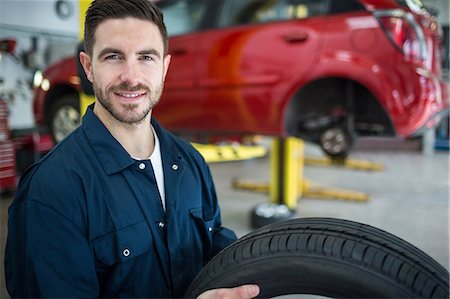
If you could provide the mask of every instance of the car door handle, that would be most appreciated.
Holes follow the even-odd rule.
[[[305,42],[308,38],[308,34],[303,32],[294,32],[290,33],[287,33],[282,35],[283,40],[287,43],[292,44],[297,43],[301,43]]]

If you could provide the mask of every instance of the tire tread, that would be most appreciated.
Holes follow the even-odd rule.
[[[229,246],[211,261],[215,266],[206,265],[206,271],[200,272],[186,294],[198,295],[200,291],[208,287],[212,281],[223,273],[233,269],[236,264],[244,264],[251,259],[269,259],[279,255],[302,255],[315,256],[319,258],[340,260],[358,267],[365,267],[367,271],[388,277],[397,284],[409,289],[416,297],[439,298],[448,298],[448,271],[427,255],[412,245],[395,236],[376,228],[367,225],[345,220],[325,218],[308,218],[304,219],[296,219],[267,226],[251,233]]]

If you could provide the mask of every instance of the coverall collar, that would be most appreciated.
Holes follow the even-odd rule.
[[[98,117],[94,114],[93,109],[94,103],[87,108],[86,113],[83,117],[82,122],[82,128],[85,133],[105,171],[109,175],[120,172],[134,163],[135,161],[115,138],[111,134]],[[163,162],[164,164],[164,157],[169,158],[170,161],[177,161],[178,163],[185,164],[180,153],[161,132],[162,128],[152,116],[151,122],[157,134],[161,145]]]

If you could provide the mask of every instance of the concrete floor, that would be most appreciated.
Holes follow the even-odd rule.
[[[344,189],[366,193],[370,196],[370,200],[366,202],[326,199],[317,199],[305,197],[300,198],[297,205],[298,217],[331,217],[352,220],[368,224],[380,228],[400,237],[416,246],[449,269],[449,151],[438,151],[433,154],[423,154],[416,142],[405,142],[387,139],[366,139],[358,142],[352,155],[353,159],[361,159],[383,164],[386,170],[377,172],[358,171],[341,168],[330,168],[314,166],[306,166],[304,170],[305,177],[321,186]],[[223,224],[242,236],[251,231],[249,224],[249,212],[258,204],[268,202],[268,194],[233,189],[231,180],[236,179],[258,182],[268,182],[270,177],[268,161],[268,157],[238,162],[216,163],[210,165],[215,182],[222,211]],[[12,197],[3,197],[0,201],[0,255],[3,260],[6,231],[7,209]],[[0,266],[0,298],[8,298],[4,285],[3,261]],[[307,155],[321,155],[316,147],[308,145],[305,150]]]
[[[312,198],[304,197],[299,199],[297,207],[298,217],[326,217],[341,218],[360,222],[374,226],[389,232],[411,243],[431,256],[449,270],[449,192],[450,188],[449,173],[449,152],[437,151],[431,155],[424,155],[413,143],[408,144],[389,140],[366,140],[352,153],[352,158],[384,164],[385,170],[372,172],[351,170],[342,168],[329,168],[313,166],[305,166],[304,173],[305,178],[321,186],[356,191],[368,194],[371,198],[366,202]],[[231,185],[231,179],[238,178],[247,180],[267,182],[269,177],[268,159],[257,159],[249,161],[210,165],[218,189],[224,225],[234,229],[240,237],[250,231],[248,214],[257,204],[268,202],[268,195],[233,189]],[[307,147],[305,153],[314,156],[321,153],[316,149]]]

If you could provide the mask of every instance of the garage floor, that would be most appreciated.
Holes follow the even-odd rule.
[[[370,200],[366,202],[301,197],[298,202],[297,211],[299,217],[331,217],[348,219],[368,224],[385,230],[398,236],[420,248],[449,270],[449,155],[448,151],[437,151],[433,154],[423,154],[417,141],[404,142],[390,139],[365,139],[359,141],[352,155],[353,159],[361,159],[383,164],[385,171],[359,171],[340,168],[331,168],[315,166],[305,166],[304,174],[307,179],[321,186],[351,190],[369,194]],[[216,185],[218,195],[221,206],[224,225],[235,230],[239,237],[249,232],[249,212],[258,204],[268,202],[268,194],[234,189],[231,180],[236,179],[261,183],[268,182],[270,176],[268,161],[268,157],[239,162],[216,163],[210,165]],[[4,245],[6,234],[7,208],[12,198],[4,196],[0,201],[1,226],[0,235],[0,256],[3,261]],[[8,298],[4,285],[3,262],[0,268],[0,290],[1,298]],[[315,146],[307,145],[304,153],[310,156],[322,155]]]

